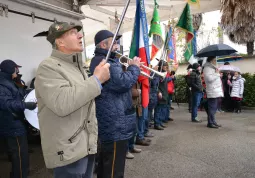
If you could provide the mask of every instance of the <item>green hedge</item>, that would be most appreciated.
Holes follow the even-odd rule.
[[[246,79],[245,86],[244,84],[245,89],[244,92],[244,96],[243,105],[246,106],[251,107],[255,107],[255,74],[244,73],[246,74],[242,74],[242,77]],[[186,88],[187,86],[185,80],[184,75],[178,75],[176,78],[176,86],[175,90],[176,94],[175,93],[178,102],[181,103],[187,103],[188,99],[187,98]],[[176,101],[175,96],[173,100]]]
[[[244,86],[245,87],[244,92],[244,97],[243,104],[246,106],[251,107],[255,107],[255,74],[254,74],[244,73],[246,74],[242,74],[242,77],[246,79]]]

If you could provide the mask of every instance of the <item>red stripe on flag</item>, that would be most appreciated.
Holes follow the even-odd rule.
[[[142,105],[145,109],[148,105],[149,103],[149,81],[148,77],[143,76],[139,76],[138,81],[138,82],[141,83],[141,87],[142,85],[141,89],[142,93],[141,92],[142,100]],[[146,57],[146,51],[144,47],[143,47],[139,49],[139,57],[141,58],[141,62],[144,62],[144,65],[147,66],[148,66],[148,63]],[[150,74],[150,72],[146,70],[142,70],[148,74]]]
[[[151,58],[152,60],[157,53],[159,49],[153,44],[152,45],[152,50],[151,54]]]

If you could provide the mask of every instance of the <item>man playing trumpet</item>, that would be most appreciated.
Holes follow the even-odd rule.
[[[140,74],[140,58],[136,57],[132,60],[129,61],[129,65],[125,71],[123,71],[123,66],[119,63],[119,59],[116,58],[114,53],[117,49],[117,42],[115,42],[108,62],[110,63],[110,80],[104,84],[101,95],[96,98],[96,114],[98,121],[100,148],[101,149],[99,157],[98,170],[98,178],[124,177],[125,159],[128,146],[128,141],[134,134],[136,126],[136,117],[135,110],[132,106],[132,95],[131,91],[132,87],[137,81],[138,77]],[[114,34],[106,30],[101,30],[95,36],[95,43],[96,47],[95,52],[95,57],[92,59],[90,67],[90,72],[93,73],[95,68],[106,56],[110,47]],[[118,39],[122,36],[118,36],[117,41]]]

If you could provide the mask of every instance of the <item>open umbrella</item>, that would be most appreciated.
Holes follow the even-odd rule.
[[[228,55],[232,53],[237,52],[235,49],[227,45],[223,44],[213,44],[215,45],[211,45],[206,47],[199,51],[196,55],[198,57],[202,57],[217,56]]]
[[[217,60],[217,62],[221,63],[235,61],[243,59],[242,58],[242,56],[237,53],[233,53],[229,55],[227,55],[219,56]]]
[[[219,69],[221,71],[237,72],[241,72],[239,68],[235,66],[227,65],[222,65],[224,66],[220,66]]]

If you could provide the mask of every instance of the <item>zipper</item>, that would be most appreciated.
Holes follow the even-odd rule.
[[[71,143],[72,143],[72,142],[82,131],[83,130],[86,128],[86,123],[91,112],[91,108],[92,108],[93,101],[91,101],[89,105],[88,112],[87,111],[87,116],[82,125],[83,126],[80,126],[76,132],[67,140]],[[78,63],[78,67],[85,81],[85,77],[80,67],[78,59],[78,55],[76,53],[76,56],[73,56],[73,61],[76,61]]]
[[[80,126],[76,132],[67,140],[70,141],[71,144],[72,142],[81,132],[83,130],[86,128],[86,123],[90,114],[93,102],[94,101],[91,101],[88,109],[88,113],[86,118],[83,123],[82,126]]]

